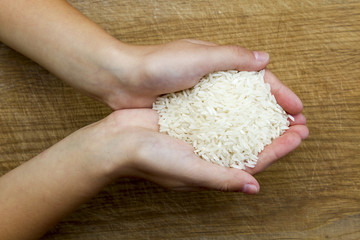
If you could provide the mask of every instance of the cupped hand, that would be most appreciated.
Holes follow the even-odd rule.
[[[266,70],[265,77],[265,81],[271,85],[272,92],[280,105],[289,113],[293,115],[295,120],[291,122],[290,127],[283,135],[276,139],[259,154],[259,159],[255,168],[247,168],[243,170],[223,167],[206,161],[201,159],[195,154],[192,146],[182,141],[158,132],[158,116],[156,112],[150,109],[142,109],[120,110],[113,113],[104,121],[112,124],[106,128],[113,129],[123,129],[112,136],[120,135],[127,140],[121,145],[126,148],[126,159],[119,167],[115,167],[116,171],[113,177],[125,176],[140,177],[154,182],[166,187],[179,190],[192,190],[204,188],[221,190],[226,191],[241,191],[249,194],[253,194],[259,192],[259,185],[253,175],[262,171],[272,163],[295,149],[308,135],[308,130],[305,125],[306,121],[305,117],[301,114],[302,108],[302,104],[299,98],[288,88],[284,85],[268,70]],[[115,144],[106,144],[107,153],[119,149]],[[118,153],[113,155],[111,166],[116,166]],[[105,136],[111,137],[112,133]]]
[[[81,142],[88,151],[84,151],[80,146],[80,151],[86,153],[85,159],[89,159],[97,165],[100,163],[106,167],[97,167],[97,169],[106,169],[107,179],[113,180],[122,177],[136,177],[146,179],[162,186],[176,190],[186,190],[213,189],[227,191],[242,191],[249,194],[256,194],[259,190],[259,185],[255,178],[245,171],[236,169],[223,167],[212,163],[207,162],[196,155],[192,146],[183,141],[159,132],[158,125],[158,115],[154,110],[148,109],[127,109],[116,111],[103,120],[81,130],[80,134],[83,138],[90,135],[97,140],[90,143],[86,140]]]
[[[122,54],[113,54],[113,59],[107,61],[107,68],[115,78],[107,81],[103,86],[107,87],[106,94],[103,94],[103,100],[114,109],[151,107],[156,97],[162,94],[182,90],[194,86],[206,74],[216,71],[224,70],[257,71],[265,68],[269,61],[269,54],[262,52],[254,52],[235,45],[222,46],[209,42],[185,39],[159,45],[147,46],[127,46],[121,48]],[[125,61],[117,58],[127,59],[124,64],[125,68],[120,66],[118,62]]]
[[[107,103],[115,109],[128,108],[141,108],[121,110],[115,112],[105,119],[105,123],[112,123],[111,127],[104,127],[113,131],[105,136],[112,143],[104,145],[104,149],[98,148],[99,153],[106,151],[108,158],[113,163],[108,166],[118,166],[113,177],[126,176],[141,177],[170,188],[187,190],[191,189],[206,188],[230,191],[242,191],[248,193],[257,193],[259,189],[259,184],[252,175],[262,171],[272,163],[295,149],[308,134],[305,117],[301,114],[302,104],[299,98],[276,78],[268,69],[265,74],[265,81],[270,83],[272,92],[280,105],[290,114],[294,115],[295,121],[291,121],[290,129],[284,134],[276,139],[259,154],[259,159],[255,168],[248,168],[241,170],[222,167],[205,161],[194,154],[192,146],[182,141],[158,132],[158,118],[156,112],[150,109],[141,109],[145,107],[150,107],[157,96],[164,93],[177,91],[193,86],[205,75],[210,72],[232,69],[250,71],[263,69],[269,61],[268,55],[260,52],[252,52],[237,46],[218,46],[212,43],[194,40],[181,40],[162,45],[142,47],[131,47],[134,58],[129,60],[129,64],[136,67],[137,71],[119,72],[115,65],[109,69],[114,73],[118,74],[117,80],[121,79],[119,87],[114,85],[112,94],[108,94]],[[120,137],[127,140],[120,141],[125,150],[119,153],[118,141],[110,140]],[[116,160],[120,154],[125,154],[126,158],[119,166]]]

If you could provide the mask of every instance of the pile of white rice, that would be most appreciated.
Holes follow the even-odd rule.
[[[265,147],[282,134],[289,128],[288,118],[292,118],[277,103],[275,98],[270,91],[270,85],[263,81],[265,70],[258,72],[241,72],[233,71],[218,72],[207,75],[193,88],[174,93],[167,94],[158,98],[153,107],[160,115],[159,121],[160,131],[174,137],[185,141],[193,146],[197,155],[208,161],[224,166],[242,169],[246,166],[254,167],[257,161],[257,156]]]

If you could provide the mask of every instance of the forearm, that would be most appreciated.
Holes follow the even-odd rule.
[[[107,173],[107,169],[90,158],[86,158],[81,153],[82,148],[79,143],[68,140],[75,136],[65,139],[39,155],[1,177],[0,180],[0,239],[6,240],[29,239],[37,239],[62,218],[69,213],[74,210],[82,203],[93,196],[105,186],[110,180]]]
[[[124,53],[121,48],[127,49],[126,45],[111,36],[105,31],[63,0],[54,0],[50,1],[46,0],[0,0],[0,40],[9,46],[35,61],[63,80],[75,87],[97,98],[103,93],[93,92],[97,85],[102,84],[101,80],[107,79],[111,79],[111,74],[104,69],[115,57],[118,61],[122,59],[126,62],[125,57],[117,55]],[[122,66],[120,61],[118,66]]]

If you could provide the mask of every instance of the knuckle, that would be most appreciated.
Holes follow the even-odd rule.
[[[228,174],[228,178],[225,180],[221,186],[221,191],[241,191],[242,185],[242,179],[243,177],[241,172],[234,169],[229,169],[231,170],[231,174]]]
[[[248,50],[247,50],[244,48],[240,46],[234,45],[230,46],[229,46],[232,51],[235,55],[239,57],[243,57],[247,55],[248,55]]]
[[[223,183],[222,184],[219,188],[220,192],[221,191],[227,192],[230,191],[230,185],[229,181],[227,181]]]

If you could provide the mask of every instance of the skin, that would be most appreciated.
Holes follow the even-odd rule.
[[[221,167],[202,160],[194,154],[192,146],[158,132],[158,115],[150,108],[155,98],[161,94],[185,89],[194,85],[206,74],[214,71],[231,69],[253,71],[265,68],[269,61],[269,56],[262,52],[253,52],[238,46],[219,46],[213,43],[196,40],[180,40],[165,44],[150,46],[133,46],[122,43],[111,36],[72,7],[66,1],[58,0],[0,0],[0,40],[6,44],[37,62],[64,81],[83,92],[105,103],[116,111],[104,119],[78,130],[42,153],[4,175],[0,179],[0,211],[2,216],[0,220],[0,239],[37,239],[62,218],[77,208],[80,204],[94,196],[105,186],[115,179],[122,177],[139,177],[155,182],[162,186],[177,190],[215,189],[225,191],[241,191],[248,194],[257,194],[260,188],[253,175],[262,171],[272,163],[295,149],[308,135],[305,117],[301,114],[302,104],[299,98],[276,78],[270,71],[266,70],[265,81],[269,83],[278,102],[286,111],[294,116],[290,129],[262,151],[259,155],[259,161],[255,168],[242,170]]]

